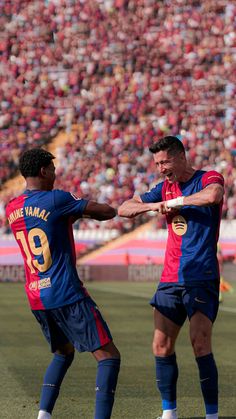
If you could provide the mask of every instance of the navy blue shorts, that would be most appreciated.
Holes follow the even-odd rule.
[[[208,317],[213,323],[216,318],[219,306],[219,280],[214,281],[202,281],[190,285],[174,283],[159,283],[157,290],[150,302],[150,304],[158,310],[162,314],[171,320],[179,326],[183,325],[187,317],[190,319],[196,311],[199,311]]]
[[[89,297],[87,297],[81,301],[59,308],[46,310],[31,310],[41,326],[43,333],[51,347],[52,352],[55,352],[60,346],[69,342],[73,344],[76,349],[80,352],[93,352],[96,350],[112,341],[112,337],[108,327],[94,301]]]

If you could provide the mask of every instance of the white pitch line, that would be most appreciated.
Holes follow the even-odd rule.
[[[97,286],[90,285],[89,284],[88,289],[101,291],[104,292],[109,292],[122,295],[127,295],[127,296],[143,298],[148,299],[148,300],[151,299],[152,295],[148,294],[135,292],[129,291],[123,291],[115,289],[114,290],[111,286],[110,288],[106,286],[105,288]],[[220,304],[219,309],[220,311],[229,312],[227,313],[232,313],[236,314],[236,308],[224,306],[221,306]]]

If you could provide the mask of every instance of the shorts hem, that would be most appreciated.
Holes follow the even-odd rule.
[[[170,316],[166,315],[166,313],[162,312],[163,311],[159,309],[159,307],[152,303],[150,303],[150,305],[163,315],[165,317],[169,320],[173,322],[176,325],[182,327],[186,319],[185,319],[183,323],[181,322],[178,323],[171,318]]]

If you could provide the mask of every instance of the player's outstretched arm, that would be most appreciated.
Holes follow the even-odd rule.
[[[163,206],[164,208],[165,204],[164,202],[150,203],[144,203],[139,196],[134,195],[134,197],[133,198],[123,202],[118,208],[118,215],[122,217],[132,218],[140,214],[141,214],[145,213],[149,211],[153,211],[162,212],[162,208]]]
[[[87,205],[83,213],[83,217],[86,218],[90,218],[95,219],[100,221],[104,220],[108,220],[114,218],[116,215],[116,210],[112,207],[109,205],[105,203],[98,203],[95,201],[88,201]]]
[[[205,187],[203,190],[192,195],[184,197],[183,204],[184,205],[206,206],[209,206],[219,204],[223,198],[224,193],[224,189],[222,185],[215,183]]]

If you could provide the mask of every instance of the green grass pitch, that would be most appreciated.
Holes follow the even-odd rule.
[[[88,289],[100,308],[111,329],[116,344],[122,354],[122,364],[113,413],[113,419],[155,419],[161,412],[160,398],[155,386],[154,360],[151,351],[151,345],[153,328],[152,309],[147,302],[156,288],[154,283],[87,283]],[[39,327],[29,309],[22,284],[0,284],[0,332],[0,370],[1,374],[0,387],[0,419],[32,419],[37,417],[40,388],[45,369],[51,358],[48,346],[42,335]],[[236,293],[226,293],[214,329],[214,351],[219,370],[220,408],[220,419],[236,418],[236,345],[235,332],[236,314]],[[78,354],[64,381],[59,398],[54,411],[53,419],[92,419],[93,415],[96,362],[90,354]],[[179,418],[204,418],[204,409],[199,385],[198,374],[188,337],[188,324],[187,321],[180,334],[176,349],[179,366],[178,395],[178,406]]]

